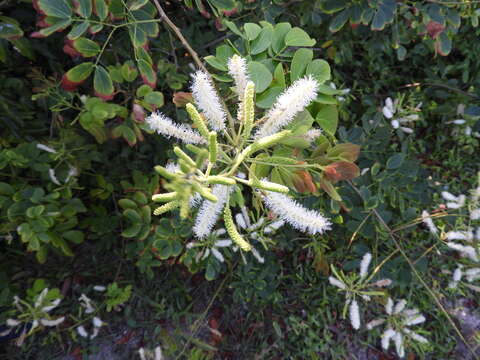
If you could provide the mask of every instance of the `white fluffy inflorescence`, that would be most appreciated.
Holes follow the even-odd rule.
[[[193,76],[193,80],[191,89],[193,97],[196,103],[205,116],[210,126],[216,131],[220,131],[225,129],[225,125],[226,115],[223,109],[218,95],[208,75],[202,71],[198,70]]]
[[[310,76],[297,80],[278,97],[272,109],[267,113],[265,122],[257,131],[255,137],[260,138],[271,135],[279,131],[283,127],[292,121],[295,116],[302,111],[316,98],[318,89],[318,82]]]
[[[422,213],[422,220],[432,234],[434,234],[434,235],[438,233],[438,229],[437,228],[434,224],[430,214],[425,210],[423,210]]]
[[[208,200],[204,200],[200,208],[196,217],[195,224],[193,228],[194,233],[197,238],[202,239],[208,236],[211,232],[213,227],[217,221],[220,214],[223,210],[229,194],[231,187],[224,185],[220,185],[218,184],[212,187],[212,193],[218,198],[217,202],[213,202]]]
[[[239,101],[242,102],[245,89],[248,81],[250,80],[247,73],[247,69],[246,60],[238,55],[233,55],[228,61],[228,72],[233,79],[235,84],[235,91],[238,96]]]
[[[206,140],[197,132],[189,126],[185,124],[178,124],[174,123],[171,119],[160,113],[153,113],[146,118],[146,123],[147,122],[151,129],[168,138],[173,137],[179,139],[185,143],[196,144],[205,144]]]
[[[266,191],[267,195],[263,199],[267,207],[274,213],[297,230],[311,234],[322,234],[325,230],[330,230],[331,226],[330,221],[321,214],[319,212],[305,208],[289,197],[283,194],[269,191]]]
[[[381,340],[382,348],[387,351],[393,339],[398,356],[401,358],[405,355],[405,350],[404,345],[406,337],[421,343],[428,343],[427,339],[408,328],[410,326],[421,324],[426,320],[424,316],[419,313],[418,309],[405,309],[406,305],[406,300],[401,300],[394,304],[394,301],[390,298],[388,298],[385,310],[388,316],[385,318],[374,319],[365,326],[370,330],[386,322],[387,322],[387,329],[382,333]],[[394,317],[396,320],[392,321]]]

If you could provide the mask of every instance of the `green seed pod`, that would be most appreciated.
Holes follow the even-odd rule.
[[[233,185],[237,184],[236,183],[236,181],[234,179],[222,176],[209,176],[206,180],[208,183],[213,184]]]
[[[249,251],[251,250],[251,246],[240,234],[237,229],[233,220],[231,210],[228,204],[229,203],[227,203],[224,210],[224,220],[226,229],[229,235],[234,242],[244,251]]]
[[[176,200],[165,204],[155,209],[153,213],[158,216],[167,212],[175,209],[180,206],[180,202],[177,200]]]
[[[168,193],[156,194],[152,196],[152,200],[155,202],[169,202],[174,200],[178,197],[178,193],[176,192],[170,192]]]
[[[212,193],[210,189],[206,188],[195,182],[193,185],[194,190],[200,194],[203,197],[208,200],[213,202],[217,202],[218,200],[218,198],[214,195]]]
[[[217,159],[218,146],[217,141],[217,134],[215,131],[211,131],[208,138],[209,142],[209,159],[210,163],[215,163]]]
[[[289,192],[289,188],[283,185],[276,183],[263,180],[248,180],[251,184],[251,186],[265,190],[270,191],[287,194]]]
[[[173,150],[176,155],[181,159],[185,161],[186,163],[192,167],[196,167],[196,164],[194,160],[182,150],[179,147],[175,146]]]
[[[204,120],[198,111],[193,104],[189,103],[187,104],[186,105],[186,109],[188,113],[194,124],[202,136],[207,140],[209,136],[209,132]]]
[[[172,173],[165,168],[159,165],[158,165],[154,167],[154,170],[160,175],[165,178],[169,180],[173,180],[178,177],[177,176],[176,174]]]

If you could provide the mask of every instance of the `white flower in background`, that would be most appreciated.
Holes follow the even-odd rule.
[[[164,136],[168,138],[173,137],[184,142],[188,144],[205,144],[206,140],[196,131],[192,129],[189,125],[185,124],[178,124],[173,122],[172,120],[161,113],[156,112],[145,118],[145,120],[151,129]]]
[[[95,308],[93,306],[93,301],[84,294],[82,293],[79,299],[80,305],[85,308],[85,313],[89,314],[94,312],[95,310]]]
[[[202,239],[210,234],[220,215],[224,208],[229,194],[232,189],[232,187],[225,185],[220,185],[218,184],[213,186],[212,191],[213,195],[217,197],[217,202],[214,202],[204,199],[195,219],[195,224],[193,228],[194,233],[197,238]]]
[[[100,329],[103,325],[104,324],[102,320],[98,317],[93,317],[92,322],[92,330],[90,334],[86,329],[85,326],[81,325],[76,328],[77,333],[82,337],[85,338],[91,339],[95,338],[98,334]]]
[[[391,279],[382,279],[372,283],[370,281],[374,274],[368,277],[368,271],[372,258],[371,253],[367,252],[363,257],[360,263],[358,276],[346,276],[342,273],[338,273],[332,266],[332,271],[335,276],[330,276],[329,279],[330,284],[337,287],[345,293],[344,317],[346,312],[347,306],[350,321],[353,328],[356,330],[360,329],[361,323],[359,305],[357,299],[360,298],[367,302],[371,300],[370,292],[372,287],[383,287],[391,285]]]
[[[279,96],[272,108],[265,116],[266,120],[256,132],[255,137],[258,139],[277,133],[282,128],[291,122],[297,114],[304,110],[317,96],[318,82],[311,77],[306,77],[296,81]]]
[[[256,223],[252,224],[249,218],[247,210],[245,207],[241,207],[241,212],[235,215],[235,222],[242,236],[251,243],[254,242],[260,242],[263,244],[266,240],[266,234],[271,235],[284,225],[284,220],[279,220],[273,221],[262,228],[266,221],[262,216]],[[234,252],[238,252],[238,246],[234,244],[233,240],[229,238],[220,238],[227,233],[225,228],[221,228],[211,232],[210,237],[204,242],[191,242],[187,244],[187,248],[203,247],[203,249],[197,254],[195,258],[197,262],[203,260],[212,255],[221,262],[224,262],[224,257],[220,252],[220,248],[231,247]],[[264,263],[265,260],[258,250],[253,245],[251,248],[251,253],[256,260],[260,263]],[[244,253],[241,253],[244,260],[245,261]]]
[[[55,170],[52,168],[51,167],[48,171],[49,177],[51,181],[55,184],[60,186],[61,184],[57,177],[56,178]]]
[[[69,166],[69,170],[67,174],[67,176],[65,180],[65,183],[68,183],[71,178],[79,175],[78,169],[77,168],[70,165]]]
[[[405,356],[405,339],[407,338],[424,344],[429,343],[427,339],[421,335],[411,330],[409,327],[423,323],[427,319],[416,309],[406,309],[406,300],[401,300],[396,303],[389,297],[385,307],[386,317],[375,319],[369,322],[366,326],[369,331],[381,325],[386,323],[386,328],[381,337],[381,342],[383,350],[388,350],[392,341],[393,341],[397,354],[401,358]]]
[[[433,221],[430,214],[425,210],[423,210],[422,213],[422,220],[425,225],[426,225],[430,232],[431,233],[435,235],[438,233],[438,230]]]
[[[346,89],[339,90],[340,96],[337,96],[337,100],[340,102],[346,101],[345,100],[345,96],[343,95],[347,95],[349,94],[351,90],[350,88],[346,88]],[[332,82],[331,81],[329,85],[332,89],[337,90],[336,84]]]
[[[158,346],[154,349],[153,353],[151,350],[145,349],[142,346],[138,351],[140,357],[140,360],[162,360],[164,359],[161,348],[162,347]]]
[[[411,112],[419,112],[421,107],[421,103],[416,106],[415,108],[410,110],[401,108],[398,99],[393,100],[389,97],[385,100],[385,104],[382,110],[384,117],[390,120],[391,125],[394,129],[398,129],[408,134],[413,134],[413,129],[407,126],[411,122],[419,120],[419,115]],[[399,115],[394,118],[395,114]]]
[[[264,202],[269,209],[281,219],[288,223],[296,229],[309,234],[322,234],[326,231],[331,229],[331,222],[320,213],[314,210],[306,209],[297,202],[286,195],[265,190],[266,194],[263,198]]]
[[[100,292],[104,292],[106,289],[106,287],[102,285],[96,285],[92,288],[96,291]]]
[[[207,121],[212,128],[217,131],[225,130],[225,125],[226,115],[223,109],[218,95],[208,75],[204,72],[199,70],[193,76],[193,80],[191,89],[193,97],[200,110],[203,112]]]
[[[57,153],[55,152],[57,151],[52,148],[46,145],[38,143],[36,146],[38,149],[48,152],[53,153]]]
[[[466,196],[462,194],[458,196],[456,196],[451,193],[447,191],[443,191],[442,190],[441,195],[445,201],[446,200],[447,202],[446,207],[452,209],[458,209],[464,206],[466,201]]]
[[[313,128],[309,130],[301,137],[304,139],[308,142],[311,143],[316,140],[316,139],[322,135],[322,131],[321,129]]]

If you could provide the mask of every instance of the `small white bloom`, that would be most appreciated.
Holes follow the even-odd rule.
[[[322,132],[321,129],[316,129],[314,128],[309,130],[302,136],[306,141],[311,143],[312,142],[316,139],[321,136]]]
[[[425,322],[425,320],[426,320],[424,316],[420,314],[416,314],[418,315],[414,315],[406,319],[405,324],[406,326],[410,326],[419,324]]]
[[[394,129],[398,129],[400,126],[400,124],[398,120],[395,119],[391,121],[391,125]]]
[[[96,327],[101,327],[103,325],[103,321],[98,317],[93,317],[92,322],[95,328]]]
[[[193,97],[196,103],[205,116],[210,126],[217,131],[225,130],[225,125],[226,115],[221,105],[220,100],[208,75],[204,72],[199,70],[193,76],[193,80],[191,89]]]
[[[382,335],[381,337],[381,341],[382,347],[384,350],[388,350],[390,342],[390,341],[392,338],[396,333],[392,328],[388,328]]]
[[[243,214],[239,213],[238,212],[235,216],[236,224],[242,229],[246,229],[247,227],[247,225],[243,216]]]
[[[361,324],[360,319],[359,307],[357,302],[356,300],[352,300],[349,310],[350,319],[352,327],[357,330],[359,329]]]
[[[47,313],[55,308],[60,304],[61,300],[62,299],[54,299],[50,304],[50,305],[43,307],[42,310],[43,312],[47,312]]]
[[[163,360],[163,358],[162,351],[160,346],[158,346],[154,349],[155,359],[153,360]]]
[[[456,202],[458,201],[458,198],[454,195],[449,192],[445,191],[443,191],[442,193],[441,191],[441,195],[445,200],[449,201]]]
[[[422,220],[432,234],[436,234],[438,233],[438,229],[437,228],[434,224],[432,219],[429,213],[425,210],[423,210],[422,213]]]
[[[341,289],[346,289],[346,286],[344,282],[337,279],[337,278],[330,276],[329,279],[330,284],[336,286]]]
[[[229,240],[217,240],[215,243],[215,247],[227,247],[232,245],[232,240],[228,239]]]
[[[8,326],[13,327],[18,325],[21,324],[21,321],[9,318],[9,319],[6,320],[7,327]]]
[[[448,231],[446,235],[448,240],[468,240],[468,241],[473,239],[473,233],[470,231]]]
[[[283,220],[278,220],[274,222],[273,222],[265,227],[263,231],[265,235],[266,234],[272,233],[274,232],[280,228],[285,224],[285,221]]]
[[[264,263],[265,261],[265,260],[260,254],[253,246],[251,250],[253,256],[256,258],[259,263]]]
[[[400,128],[404,133],[411,134],[414,132],[413,129],[406,127],[400,127]]]
[[[65,317],[61,317],[54,320],[42,319],[40,319],[40,322],[42,325],[51,327],[56,326],[63,322],[65,319]]]
[[[403,300],[398,301],[393,310],[393,314],[397,314],[403,311],[406,305],[406,300],[402,299]]]
[[[86,330],[83,325],[81,325],[76,328],[78,334],[83,337],[86,338],[89,336]]]
[[[106,290],[106,287],[102,285],[95,285],[93,288],[95,291],[102,292]]]
[[[458,267],[457,267],[453,274],[453,281],[457,282],[461,280],[462,276],[462,267],[460,266]]]
[[[217,196],[217,202],[213,202],[208,200],[204,200],[198,212],[195,220],[195,224],[193,228],[194,233],[197,238],[202,239],[209,235],[213,227],[217,221],[220,214],[223,210],[229,193],[231,191],[231,187],[224,185],[220,185],[218,184],[213,186],[212,191],[213,195]]]
[[[56,153],[56,151],[52,148],[46,145],[42,144],[37,144],[36,147],[41,150],[43,150],[47,152],[54,153]]]
[[[385,319],[375,319],[366,324],[366,328],[369,330],[371,330],[376,327],[383,324],[385,321]]]
[[[403,336],[400,332],[396,332],[394,336],[393,337],[395,344],[396,351],[399,357],[401,358],[405,355],[404,350],[403,340]]]
[[[392,299],[388,297],[387,302],[385,306],[385,310],[388,315],[392,315],[393,311],[393,308],[394,304]]]
[[[212,255],[216,258],[221,262],[224,262],[224,258],[222,254],[214,247],[212,247],[211,250]]]
[[[266,191],[267,195],[263,197],[263,199],[267,207],[274,213],[286,222],[296,229],[313,235],[318,233],[321,234],[331,228],[331,222],[321,214],[319,212],[305,208],[286,195],[270,191]]]
[[[360,175],[362,176],[370,170],[370,168],[364,168],[363,170],[362,168]]]
[[[359,274],[361,279],[365,278],[368,272],[368,270],[372,257],[371,253],[367,252],[363,257],[361,262],[360,265],[360,272]]]
[[[60,186],[61,184],[57,177],[56,178],[55,170],[52,168],[51,167],[48,171],[49,176],[51,181],[55,184]]]
[[[297,114],[305,109],[317,96],[318,82],[310,76],[297,80],[279,96],[271,110],[267,113],[265,122],[257,131],[255,136],[257,139],[272,135],[291,122]]]
[[[480,219],[480,208],[479,208],[472,210],[470,213],[470,219],[472,220],[476,220]]]
[[[145,120],[151,129],[164,136],[168,138],[173,137],[178,139],[188,144],[205,144],[206,140],[196,131],[192,129],[189,125],[183,124],[175,124],[172,120],[161,113],[156,112],[145,118]]]
[[[407,334],[413,339],[419,342],[424,343],[428,343],[428,339],[426,339],[426,338],[407,328],[403,328],[405,329],[403,331]]]

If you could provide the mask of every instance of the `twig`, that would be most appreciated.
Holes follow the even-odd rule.
[[[161,6],[158,0],[154,0],[155,5],[159,13],[161,18],[175,34],[182,44],[190,54],[192,58],[198,67],[205,72],[208,73],[208,71],[196,53],[182,34],[178,27],[170,20]]]

